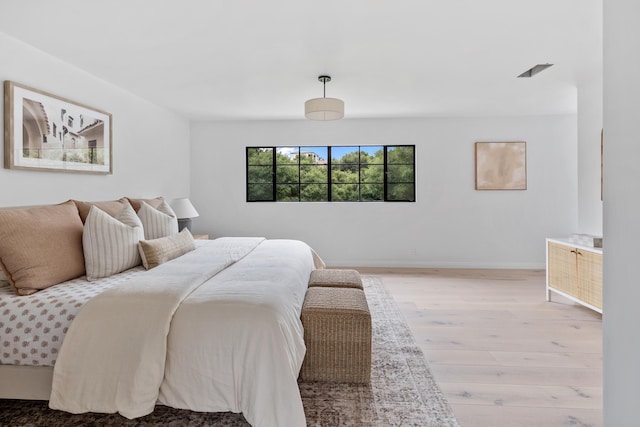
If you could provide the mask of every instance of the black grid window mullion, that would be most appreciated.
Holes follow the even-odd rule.
[[[384,173],[385,180],[384,193],[385,201],[390,202],[415,202],[416,188],[416,179],[415,181],[416,174],[415,163],[416,165],[415,154],[415,145],[395,145],[391,146],[385,146],[384,154],[385,154],[384,162],[385,174]],[[404,165],[412,167],[412,180],[410,181],[402,180],[404,181],[394,181],[389,184],[388,177],[389,175],[388,152],[389,147],[397,148],[400,147],[411,147],[412,155],[412,162],[410,163],[405,162],[399,163],[394,163],[390,166],[402,166]],[[388,189],[389,185],[400,185],[403,184],[408,184],[412,185],[411,197],[407,199],[389,199]]]
[[[328,197],[328,201],[331,202],[332,200],[332,190],[333,186],[332,181],[332,147],[328,145],[327,166],[328,170],[327,171]]]
[[[277,160],[276,151],[276,147],[272,147],[272,201],[277,201],[276,174],[276,158]]]
[[[275,201],[275,184],[274,173],[275,167],[274,163],[275,159],[275,147],[270,147],[266,146],[260,147],[255,147],[247,146],[245,152],[246,160],[245,164],[246,170],[245,178],[246,182],[246,202],[266,202]],[[271,180],[268,182],[252,182],[250,172],[252,167],[265,167],[269,166],[260,162],[256,163],[250,163],[250,156],[249,154],[251,150],[271,150],[271,164],[269,165],[271,168]],[[270,198],[250,199],[251,191],[252,186],[264,184],[265,185],[271,183],[272,193]]]
[[[245,152],[246,163],[245,161],[246,177],[245,179],[246,183],[246,201],[249,201],[249,196],[250,192],[249,187],[250,189],[249,178],[249,155],[250,147],[246,147]]]
[[[361,202],[362,200],[362,190],[361,163],[361,148],[362,147],[358,146],[358,157],[357,155],[358,162],[357,166],[358,186],[358,201]]]
[[[300,146],[297,147],[298,151],[297,159],[298,161],[298,201],[302,201],[302,197],[301,193],[302,191],[301,180],[301,163],[302,151]]]
[[[388,156],[387,154],[388,146],[384,146],[383,149],[383,199],[385,202],[388,201],[388,189],[387,191],[388,183],[388,178],[387,180],[388,172]]]

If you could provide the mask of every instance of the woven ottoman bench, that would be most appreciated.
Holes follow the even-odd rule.
[[[325,287],[342,287],[363,289],[362,281],[359,272],[355,270],[343,269],[318,269],[311,272],[309,283],[309,287],[314,287],[318,286]]]
[[[304,329],[304,338],[307,350],[300,374],[300,380],[307,381],[369,383],[371,371],[371,342],[372,332],[371,317],[363,290],[354,288],[324,287],[317,286],[308,289],[304,301],[301,317]]]

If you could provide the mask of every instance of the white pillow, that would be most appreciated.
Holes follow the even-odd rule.
[[[83,233],[83,247],[87,280],[92,281],[103,277],[107,277],[141,264],[141,260],[138,248],[138,242],[144,239],[142,224],[131,205],[127,205],[114,217],[94,206],[90,210],[85,223]]]
[[[164,201],[156,208],[154,208],[145,202],[142,202],[138,214],[143,226],[144,232],[144,239],[149,240],[178,234],[178,224],[176,215],[166,201]]]

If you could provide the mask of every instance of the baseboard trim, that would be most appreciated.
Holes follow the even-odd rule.
[[[325,263],[330,267],[343,267],[354,266],[378,268],[444,268],[477,269],[515,269],[538,270],[544,270],[546,267],[545,263],[513,263],[457,262],[419,261],[414,261],[408,262],[404,260],[348,260],[342,259],[338,260],[324,259]]]

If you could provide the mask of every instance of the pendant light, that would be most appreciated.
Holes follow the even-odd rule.
[[[342,100],[335,98],[326,98],[326,83],[331,81],[331,77],[326,75],[321,75],[317,79],[323,83],[323,97],[310,99],[305,102],[305,117],[312,120],[328,121],[340,119],[344,117],[344,103]]]

